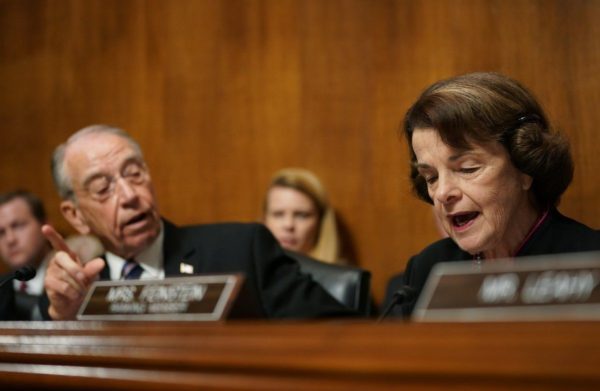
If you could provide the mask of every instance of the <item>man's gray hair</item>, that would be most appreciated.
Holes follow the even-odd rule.
[[[69,137],[66,142],[58,146],[53,153],[51,165],[52,174],[55,186],[62,200],[70,199],[75,200],[75,197],[71,180],[66,169],[64,162],[65,154],[67,147],[82,138],[91,134],[112,134],[124,138],[139,155],[143,159],[143,155],[139,145],[128,133],[121,129],[110,125],[97,124],[85,127],[79,130]]]

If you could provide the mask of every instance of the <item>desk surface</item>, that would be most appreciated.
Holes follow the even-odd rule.
[[[338,390],[414,389],[418,390],[451,389],[495,390],[514,389],[540,390],[557,389],[600,389],[600,322],[478,323],[407,323],[392,321],[376,324],[371,321],[339,321],[315,322],[148,323],[144,322],[0,322],[0,389],[84,389],[144,390],[230,389],[245,390],[325,389]]]

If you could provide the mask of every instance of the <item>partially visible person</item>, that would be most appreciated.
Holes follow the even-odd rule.
[[[0,320],[40,320],[41,316],[38,306],[38,300],[43,291],[44,276],[48,260],[52,252],[52,248],[42,233],[41,227],[48,222],[42,201],[33,193],[21,190],[0,194],[0,255],[10,270],[12,272],[25,266],[30,266],[36,269],[36,274],[34,278],[25,282],[15,280],[8,283],[3,288],[3,309],[0,314]]]
[[[573,163],[568,143],[562,135],[552,127],[541,107],[530,92],[518,82],[496,73],[473,73],[438,82],[427,88],[407,112],[404,122],[404,134],[408,143],[411,161],[411,178],[414,190],[418,197],[431,204],[449,238],[437,241],[409,260],[403,276],[403,284],[412,287],[419,294],[433,266],[438,262],[470,260],[477,263],[500,258],[517,258],[527,256],[600,250],[600,233],[585,225],[561,214],[557,209],[561,196],[570,184],[573,174]],[[401,306],[401,312],[406,316],[412,313],[414,302]]]
[[[340,256],[340,239],[334,210],[328,203],[326,192],[321,182],[316,175],[306,169],[294,168],[286,168],[275,173],[266,194],[263,207],[263,220],[284,249],[305,255],[327,263],[346,263]]]
[[[357,315],[337,301],[309,277],[300,272],[298,264],[284,253],[268,230],[262,224],[219,224],[178,227],[159,215],[153,182],[139,144],[121,129],[105,125],[92,125],[78,131],[54,151],[52,169],[55,183],[62,200],[60,206],[63,216],[82,235],[92,234],[100,239],[105,249],[104,256],[84,263],[51,225],[45,225],[42,230],[57,252],[50,260],[45,280],[46,295],[42,300],[41,309],[45,319],[64,320],[74,318],[91,284],[98,278],[105,280],[134,279],[152,279],[193,274],[241,273],[245,275],[245,299],[254,299],[258,306],[253,316],[273,318],[306,318]]]

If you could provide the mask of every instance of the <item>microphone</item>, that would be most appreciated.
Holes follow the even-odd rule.
[[[4,285],[5,283],[14,279],[21,281],[28,281],[35,277],[36,273],[36,269],[32,266],[27,265],[16,270],[12,273],[10,273],[6,279],[0,283],[0,287]]]
[[[376,322],[378,323],[388,316],[392,309],[397,305],[413,302],[416,297],[416,290],[408,285],[404,285],[393,294],[391,301],[388,306]]]

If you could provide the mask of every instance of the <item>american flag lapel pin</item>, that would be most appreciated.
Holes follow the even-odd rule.
[[[180,265],[180,273],[185,274],[193,274],[194,272],[194,267],[191,265],[184,262],[181,262]]]

